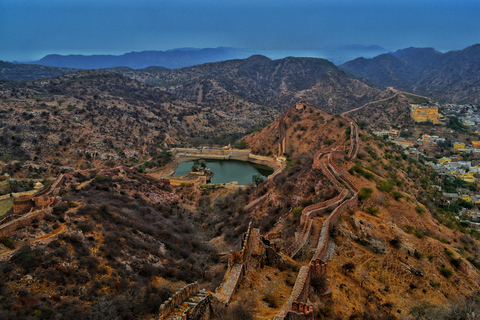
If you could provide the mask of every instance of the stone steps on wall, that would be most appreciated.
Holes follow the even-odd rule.
[[[200,291],[186,300],[180,305],[177,306],[168,318],[170,320],[182,320],[187,318],[185,317],[189,310],[193,310],[193,309],[198,303],[202,301],[208,297],[208,295],[205,290],[204,288]]]

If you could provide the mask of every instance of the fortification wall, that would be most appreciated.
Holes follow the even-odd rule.
[[[308,267],[303,267],[299,273],[293,290],[289,298],[284,306],[274,318],[275,320],[288,319],[313,319],[312,307],[307,304],[308,294],[310,287],[311,279],[325,275],[327,271],[327,265],[326,261],[328,257],[328,246],[330,239],[330,234],[333,227],[338,221],[338,217],[349,207],[356,205],[358,201],[358,189],[349,179],[342,176],[339,169],[334,162],[331,152],[320,150],[315,154],[313,168],[320,168],[334,185],[342,185],[345,183],[351,190],[353,194],[349,199],[345,199],[351,192],[344,188],[338,197],[342,195],[342,201],[329,216],[323,224],[320,235],[314,255]],[[306,212],[304,216],[302,211],[302,217],[305,223],[304,228],[312,221],[310,214]],[[355,131],[356,145],[354,147],[358,149],[358,131]],[[325,153],[329,154],[325,160]],[[351,135],[351,140],[355,139]]]
[[[232,159],[237,160],[248,161],[250,152],[251,151],[247,149],[243,150],[237,149],[226,150],[220,149],[207,149],[185,148],[176,148],[172,150],[174,155],[183,157],[187,158],[198,159],[204,158],[205,159]]]
[[[168,179],[169,184],[175,186],[182,186],[187,185],[198,186],[207,184],[207,181],[205,176],[201,176],[194,180],[182,180]]]
[[[13,201],[13,210],[14,214],[18,214],[19,213],[30,209],[34,207],[35,203],[35,202],[32,196],[23,196],[19,198],[14,200]]]
[[[303,225],[309,218],[314,218],[313,213],[318,213],[326,210],[332,207],[337,205],[340,202],[347,196],[348,192],[347,188],[343,188],[341,193],[335,197],[326,201],[308,206],[302,211],[301,219],[300,223]]]
[[[303,266],[300,270],[297,277],[294,287],[290,296],[286,303],[273,319],[276,320],[287,319],[287,315],[293,311],[293,306],[294,304],[299,311],[299,302],[302,303],[303,310],[305,307],[305,303],[307,300],[309,288],[310,277],[309,266]],[[294,316],[296,312],[295,310],[290,317]],[[307,305],[309,309],[311,307]]]
[[[211,302],[210,295],[207,295],[206,297],[199,302],[191,309],[190,314],[188,318],[190,320],[209,320],[211,315]]]
[[[39,220],[43,219],[46,214],[52,214],[52,207],[48,207],[41,210],[32,211],[10,222],[4,224],[0,226],[0,236],[9,236],[19,228],[25,227],[35,220]]]
[[[313,219],[309,219],[308,218],[307,223],[305,223],[301,233],[297,239],[287,250],[287,254],[293,257],[300,251],[303,247],[307,243],[310,236],[313,224]]]
[[[172,295],[167,301],[160,306],[159,311],[159,320],[167,319],[168,315],[173,312],[176,307],[181,304],[191,296],[196,294],[199,290],[199,286],[198,282],[194,282],[196,283],[191,283],[185,286]]]
[[[35,197],[43,196],[53,193],[51,194],[56,194],[55,189],[57,189],[60,184],[63,183],[63,182],[65,178],[65,174],[62,174],[57,177],[57,178],[51,185],[45,188],[34,194]]]
[[[251,153],[250,152],[248,156],[249,160],[256,160],[270,162],[274,162],[275,160],[274,158],[265,156],[255,155]]]

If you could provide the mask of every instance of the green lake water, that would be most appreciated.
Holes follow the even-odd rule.
[[[244,161],[232,160],[205,160],[208,168],[214,173],[214,175],[210,183],[216,184],[227,183],[234,181],[237,181],[241,185],[247,185],[252,183],[252,175],[260,174],[265,177],[266,177],[274,172],[274,170],[267,166]],[[190,173],[192,167],[196,161],[187,161],[179,164],[175,171],[174,176],[181,176]]]

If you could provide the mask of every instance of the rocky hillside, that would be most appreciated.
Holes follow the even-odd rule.
[[[305,102],[285,111],[277,121],[244,139],[255,149],[264,153],[283,151],[288,155],[283,170],[269,179],[242,189],[177,187],[122,167],[112,169],[72,171],[53,189],[61,198],[52,212],[2,238],[0,257],[2,318],[9,319],[34,317],[90,319],[111,318],[158,318],[158,307],[175,290],[189,282],[198,281],[201,287],[212,291],[211,300],[231,299],[229,307],[211,303],[218,319],[284,319],[286,315],[300,313],[319,319],[421,319],[423,311],[436,315],[436,319],[451,319],[452,312],[463,314],[480,311],[476,294],[480,288],[478,231],[455,220],[454,211],[430,185],[439,178],[419,161],[409,158],[400,148],[362,132],[348,118],[332,115]],[[216,286],[222,290],[212,294]]]
[[[340,67],[352,74],[366,79],[376,85],[384,87],[392,86],[398,89],[416,93],[449,102],[462,103],[473,103],[478,104],[480,100],[480,79],[479,75],[480,67],[480,45],[476,44],[463,50],[441,53],[431,48],[410,48],[399,50],[394,53],[384,54],[371,59],[358,58],[344,64]]]
[[[380,91],[369,86],[360,80],[343,71],[327,60],[311,58],[287,58],[279,60],[272,60],[263,56],[256,55],[247,59],[205,64],[192,67],[166,71],[146,70],[119,70],[126,76],[157,86],[181,99],[204,106],[210,106],[218,108],[227,108],[238,105],[239,99],[265,106],[272,109],[282,111],[288,108],[304,97],[310,102],[330,112],[335,113],[351,109],[381,95]]]
[[[72,73],[77,71],[76,69],[68,68],[60,68],[48,66],[33,64],[19,64],[0,61],[0,80],[17,81],[34,80],[38,79],[51,78],[66,74]]]
[[[0,287],[0,318],[5,319],[101,319],[156,319],[159,306],[184,283],[195,281],[214,286],[222,275],[222,269],[214,270],[219,258],[216,249],[205,241],[204,234],[195,231],[197,223],[192,220],[193,208],[201,192],[195,188],[174,189],[165,183],[124,167],[106,170],[85,170],[67,174],[55,192],[62,195],[61,201],[55,205],[52,212],[24,227],[18,227],[16,231],[4,236],[0,261],[1,276]]]
[[[298,103],[299,109],[293,108],[289,109],[280,117],[262,130],[251,134],[245,140],[252,151],[257,154],[268,155],[286,155],[290,158],[294,159],[307,158],[311,159],[316,151],[326,148],[344,148],[349,142],[350,127],[346,121],[340,117],[332,115],[307,103],[305,104]]]
[[[148,159],[167,148],[185,143],[222,143],[227,144],[253,126],[257,126],[274,117],[275,113],[253,103],[241,102],[235,109],[224,111],[180,100],[173,95],[164,91],[114,73],[103,71],[83,71],[52,79],[28,82],[0,84],[0,152],[3,162],[14,160],[31,161],[25,165],[57,173],[63,167],[84,168],[95,166],[97,162],[125,163],[134,164],[142,159]]]

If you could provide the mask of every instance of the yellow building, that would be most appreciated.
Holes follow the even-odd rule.
[[[470,196],[463,194],[460,196],[461,199],[466,201],[471,202],[472,200],[472,198]]]
[[[476,181],[475,177],[474,177],[472,172],[467,172],[469,173],[460,174],[457,176],[461,179],[467,182],[473,183],[477,182]]]
[[[471,141],[473,148],[480,148],[480,141]]]
[[[455,142],[454,145],[454,149],[465,149],[465,143],[463,143]]]
[[[417,122],[425,122],[429,121],[433,123],[434,124],[439,124],[439,118],[443,117],[442,115],[438,113],[438,107],[434,106],[430,107],[426,106],[413,105],[412,103],[411,108],[411,114],[413,119]]]
[[[441,163],[451,162],[451,159],[449,158],[444,157],[440,159],[439,158],[438,162]]]

